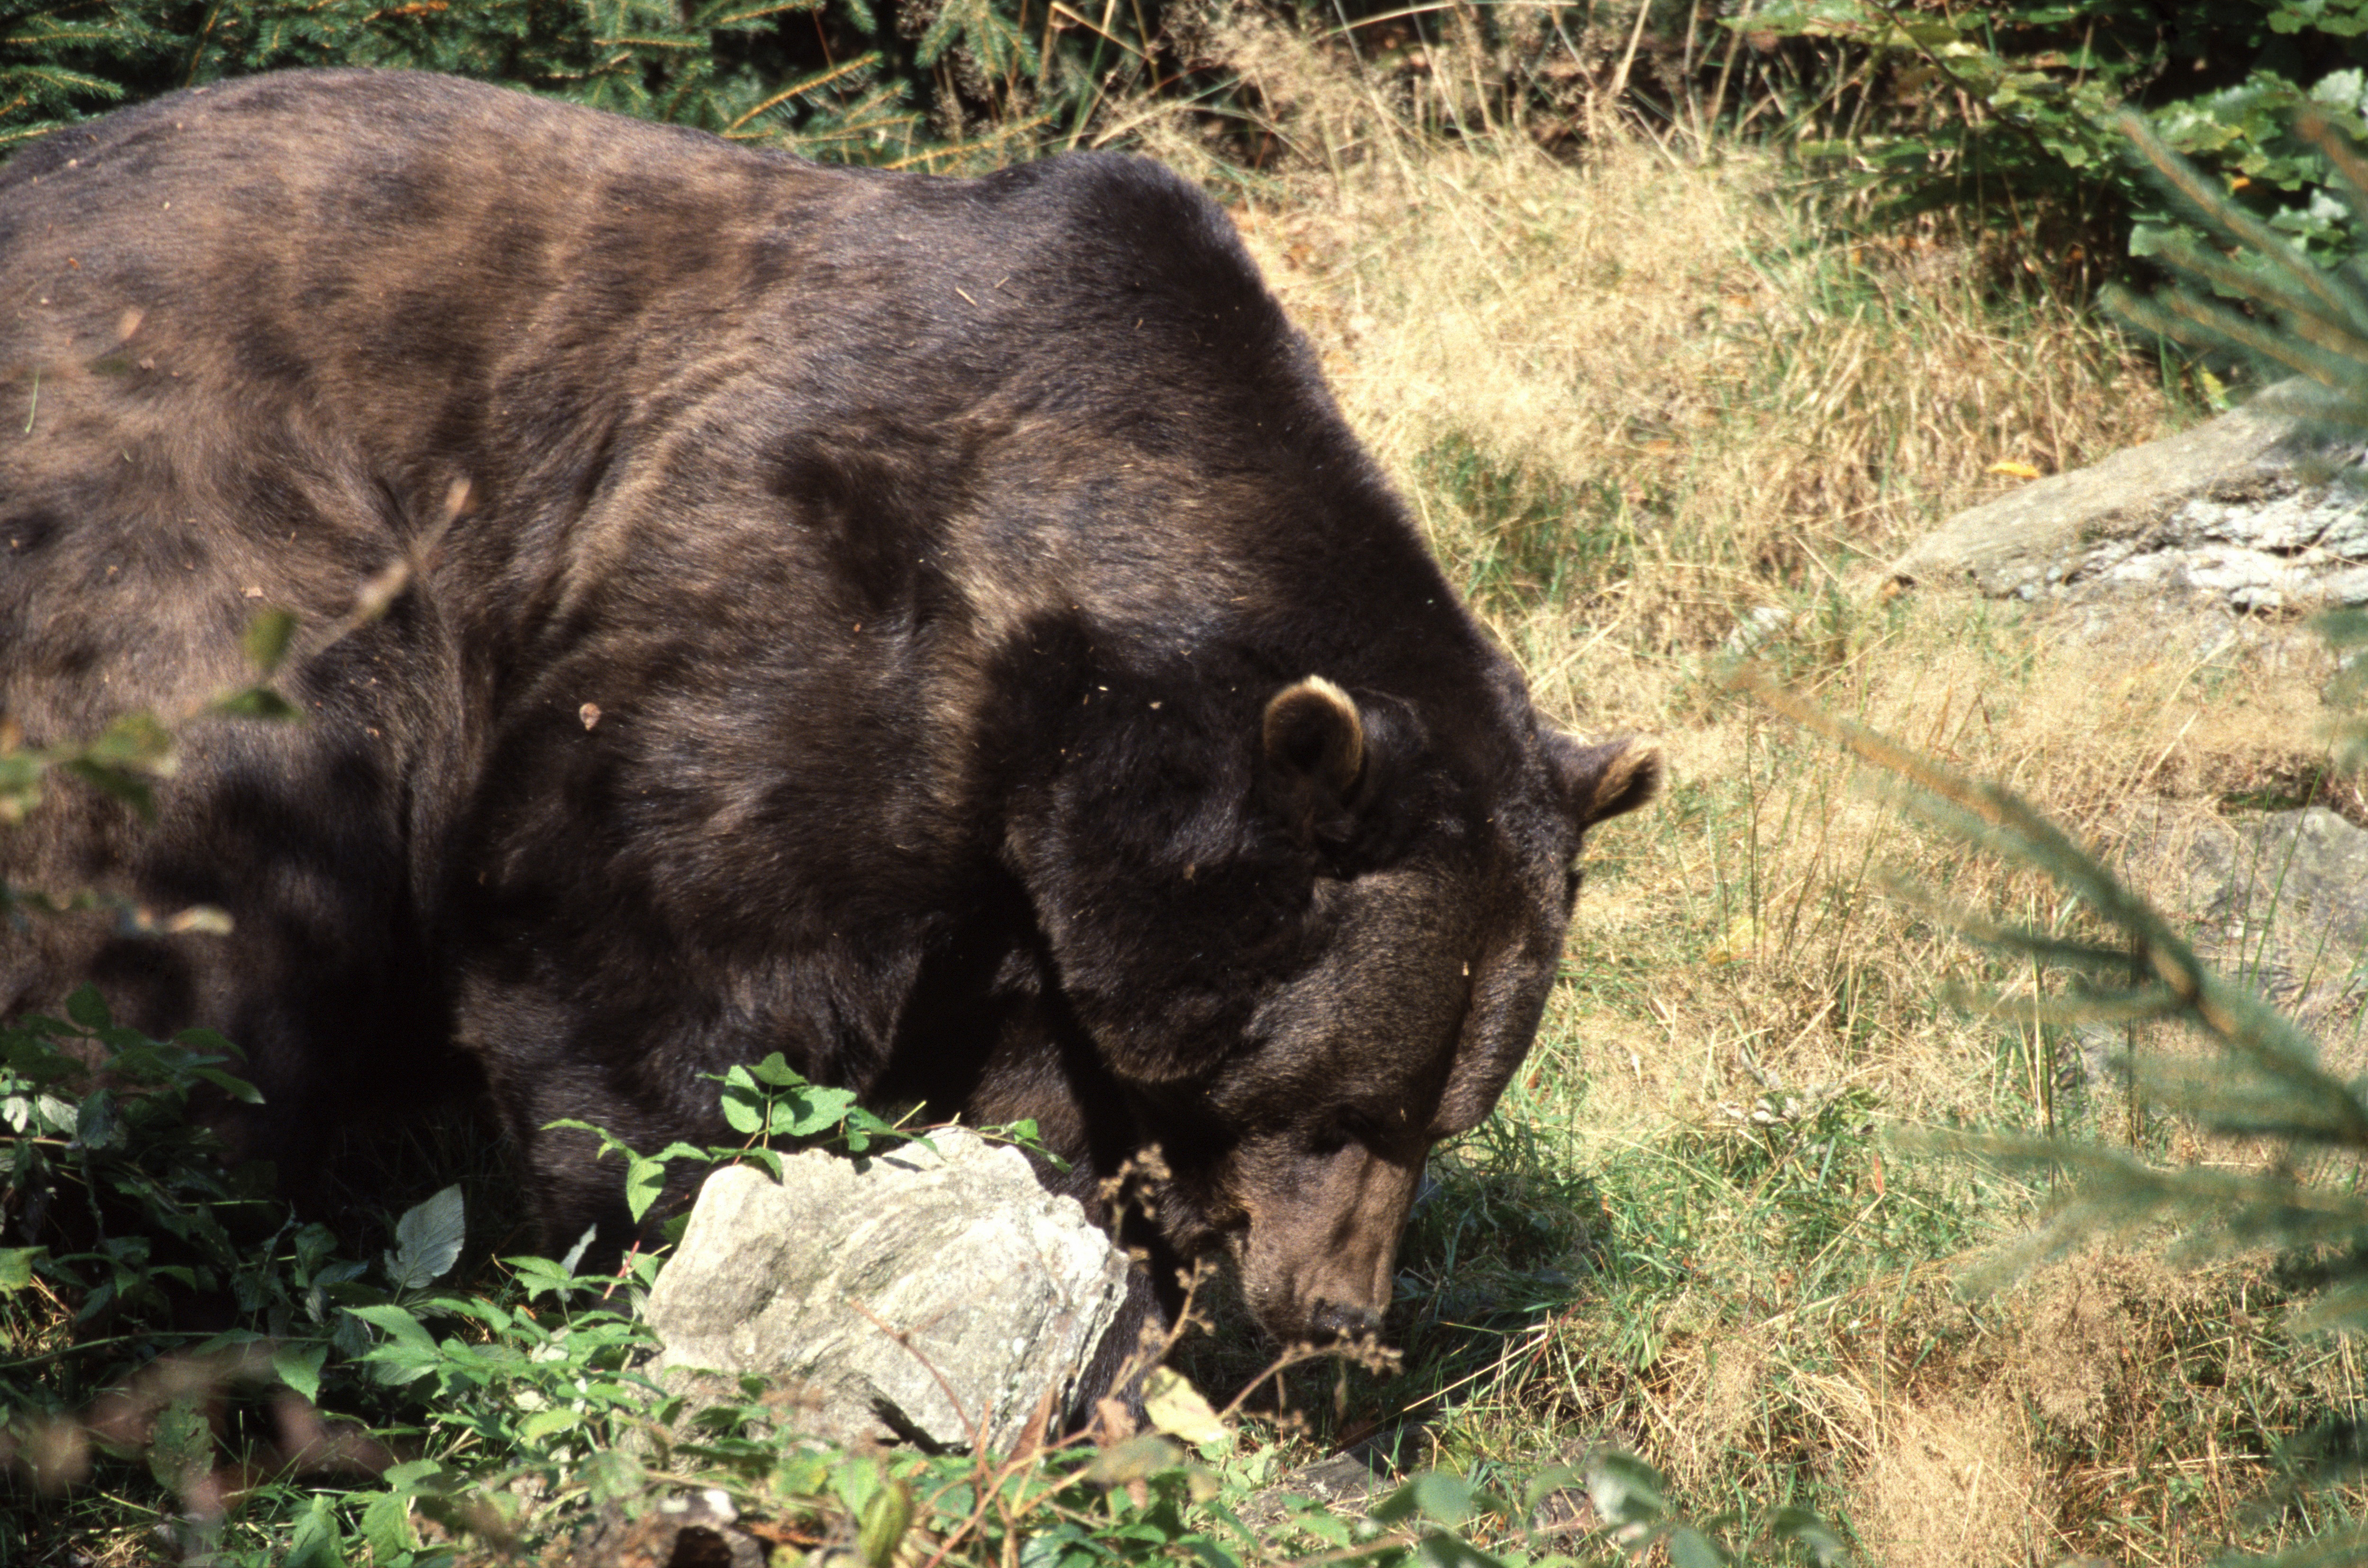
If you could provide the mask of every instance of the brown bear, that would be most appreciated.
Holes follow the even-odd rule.
[[[39,920],[0,934],[0,1008],[48,1006],[87,979],[149,1030],[204,1022],[244,1045],[267,1101],[237,1138],[300,1170],[340,1118],[372,1116],[448,1048],[473,1059],[520,1144],[548,1240],[624,1227],[619,1165],[552,1120],[581,1118],[643,1147],[721,1135],[714,1074],[769,1053],[870,1103],[990,1123],[1033,1118],[1085,1192],[1145,1148],[1165,1158],[1152,1240],[1167,1260],[1229,1254],[1257,1318],[1285,1340],[1373,1326],[1427,1149],[1486,1118],[1530,1042],[1557,966],[1587,828],[1650,797],[1660,764],[1645,744],[1578,744],[1540,723],[1518,671],[1463,609],[1215,205],[1156,165],[1070,155],[965,180],[838,168],[435,75],[322,71],[194,89],[49,136],[0,169],[0,712],[33,744],[88,733],[126,709],[188,714],[241,677],[239,632],[264,606],[302,619],[281,684],[303,722],[192,721],[151,830],[95,791],[63,789],[0,846],[0,878],[31,889],[101,888],[156,909],[218,904],[233,932],[132,938],[104,924]]]

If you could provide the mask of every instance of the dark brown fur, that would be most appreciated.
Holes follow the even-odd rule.
[[[1391,1257],[1427,1148],[1483,1119],[1529,1044],[1558,957],[1585,827],[1650,795],[1658,762],[1626,742],[1586,749],[1540,728],[1519,675],[1462,609],[1214,206],[1154,165],[1068,157],[964,182],[833,168],[438,77],[323,72],[191,91],[48,138],[0,170],[0,710],[38,744],[142,704],[178,712],[240,679],[236,635],[258,608],[290,607],[305,627],[284,684],[307,723],[197,722],[153,834],[74,790],[0,845],[0,875],[37,888],[104,884],[159,908],[222,904],[236,933],[153,941],[51,922],[0,936],[0,1006],[48,1006],[86,976],[150,1029],[205,1021],[245,1045],[269,1102],[244,1137],[298,1168],[338,1118],[370,1113],[449,1041],[477,1062],[528,1156],[549,1240],[620,1218],[618,1167],[548,1121],[586,1118],[645,1148],[716,1131],[714,1072],[778,1050],[815,1079],[984,1122],[1033,1117],[1091,1180],[1154,1144],[1168,1163],[1156,1240],[1178,1257],[1230,1250],[1260,1320],[1284,1337],[1364,1327],[1388,1301]]]

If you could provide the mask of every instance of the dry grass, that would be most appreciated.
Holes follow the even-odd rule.
[[[1516,133],[1444,145],[1410,131],[1370,79],[1330,64],[1304,42],[1262,24],[1232,33],[1235,64],[1278,106],[1281,139],[1298,159],[1247,190],[1238,216],[1285,301],[1317,340],[1345,405],[1380,454],[1410,479],[1434,536],[1502,613],[1515,643],[1551,652],[1542,686],[1598,695],[1637,652],[1708,646],[1778,587],[1839,586],[1854,562],[1890,551],[1941,513],[2009,483],[1987,470],[2009,459],[2053,472],[2160,432],[2165,410],[2150,369],[2127,358],[2089,318],[2042,295],[2002,312],[1967,253],[1931,242],[1829,244],[1810,223],[1810,199],[1772,157],[1742,149],[1710,165],[1679,162],[1645,140],[1603,140],[1575,167]],[[1583,613],[1593,650],[1560,647],[1569,628],[1522,624],[1544,587],[1556,619]],[[1184,159],[1193,146],[1170,136],[1156,150]],[[1571,561],[1573,542],[1597,545],[1598,559]]]
[[[1886,1409],[1878,1446],[1852,1490],[1855,1518],[1870,1558],[1896,1568],[1992,1568],[2045,1559],[2046,1485],[2044,1465],[2032,1449],[2017,1407],[2010,1400],[1993,1394],[1975,1394],[1967,1402],[1945,1401],[1929,1408],[1906,1403]]]
[[[1903,1121],[2123,1134],[2112,1085],[2080,1082],[2065,1038],[1952,1015],[1934,997],[1952,979],[2027,994],[2032,984],[1876,891],[1884,870],[2044,927],[2079,920],[2047,887],[1918,831],[1844,759],[1725,694],[1716,671],[1755,610],[1759,657],[1822,702],[2018,791],[2171,891],[2138,850],[2234,795],[2300,788],[2319,767],[2324,653],[2295,627],[2203,620],[2081,636],[2016,607],[1887,593],[1880,565],[1923,529],[2017,482],[1990,472],[2004,460],[2055,472],[2169,431],[2175,417],[2151,364],[2069,300],[1998,289],[1996,271],[1931,234],[1880,242],[1832,233],[1785,166],[1754,149],[1693,163],[1648,141],[1600,133],[1575,163],[1550,158],[1514,126],[1442,142],[1389,86],[1263,23],[1218,41],[1269,104],[1278,162],[1253,176],[1224,167],[1179,119],[1146,129],[1153,151],[1239,193],[1235,214],[1281,296],[1315,341],[1349,415],[1405,485],[1448,563],[1529,668],[1544,706],[1580,728],[1662,733],[1679,783],[1655,813],[1599,834],[1565,983],[1497,1134],[1442,1161],[1445,1214],[1417,1222],[1407,1280],[1440,1329],[1426,1372],[1441,1458],[1514,1460],[1608,1437],[1668,1469],[1702,1512],[1802,1501],[1846,1517],[1877,1562],[2045,1562],[2075,1551],[2184,1564],[2294,1528],[2245,1512],[2271,1483],[2270,1437],[2361,1398],[2351,1373],[2239,1304],[2268,1290],[2258,1265],[2193,1279],[2116,1254],[1968,1308],[1952,1294],[1957,1267],[2031,1218],[2044,1195],[1979,1171],[1886,1157],[1877,1132]],[[2157,1125],[2157,1153],[2195,1148]]]

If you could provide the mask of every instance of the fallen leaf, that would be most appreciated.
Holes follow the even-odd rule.
[[[1203,1396],[1182,1375],[1164,1367],[1153,1370],[1145,1380],[1143,1404],[1145,1415],[1156,1428],[1194,1444],[1224,1440],[1227,1431]]]

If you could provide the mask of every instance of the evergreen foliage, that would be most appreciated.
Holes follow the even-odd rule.
[[[1111,10],[1098,28],[1045,0],[429,0],[384,5],[370,0],[68,0],[63,4],[0,0],[0,149],[70,121],[181,87],[270,69],[338,65],[440,71],[517,85],[600,108],[852,162],[952,161],[942,143],[968,142],[967,157],[1058,124],[1078,126],[1108,89],[1142,75],[1155,50],[1145,13]],[[992,135],[969,134],[991,119]]]

